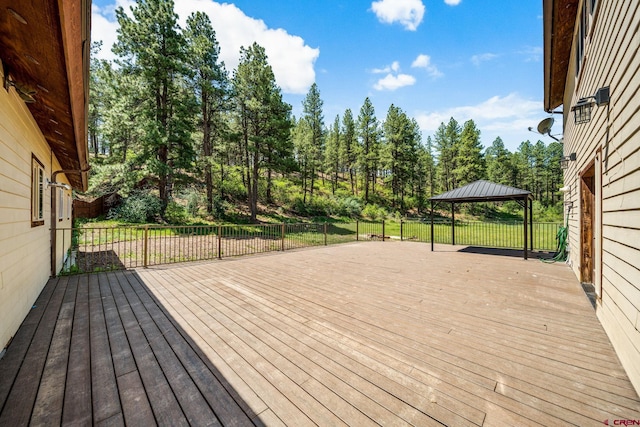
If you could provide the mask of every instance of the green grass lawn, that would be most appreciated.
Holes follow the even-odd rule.
[[[259,238],[273,240],[281,240],[283,231],[287,241],[292,242],[290,247],[311,246],[324,244],[326,231],[326,244],[332,244],[363,239],[386,237],[410,241],[431,242],[431,228],[429,222],[415,221],[402,222],[396,221],[389,221],[381,222],[358,221],[346,223],[320,223],[286,224],[284,230],[280,224],[205,226],[170,226],[158,225],[148,226],[146,233],[149,239],[175,238],[193,236],[217,235],[220,230],[223,238]],[[467,245],[504,248],[522,248],[524,239],[522,223],[516,222],[456,222],[455,233],[455,243],[459,245]],[[144,240],[146,225],[120,225],[113,222],[83,224],[83,228],[74,230],[74,243],[81,245],[101,245]],[[534,249],[545,250],[554,250],[556,246],[556,236],[560,223],[534,223],[533,234]],[[452,240],[452,232],[450,224],[438,223],[434,225],[434,243],[450,244]],[[71,230],[58,230],[59,238],[70,239]]]

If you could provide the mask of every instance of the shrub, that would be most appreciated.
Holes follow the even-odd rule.
[[[347,197],[339,200],[339,214],[343,216],[347,216],[351,218],[357,217],[361,215],[362,211],[362,207],[361,202],[358,198],[354,197]]]
[[[382,207],[375,204],[367,204],[362,211],[362,216],[368,219],[375,220],[375,221],[384,219],[388,216],[388,212]]]
[[[132,193],[129,197],[123,199],[121,204],[117,207],[110,210],[107,219],[114,219],[130,223],[141,223],[153,221],[160,216],[161,210],[161,202],[158,197],[148,192],[142,191]]]
[[[187,201],[187,207],[186,207],[188,214],[192,217],[198,216],[200,207],[202,206],[204,197],[197,191],[192,189],[187,192],[185,197]]]
[[[164,217],[167,222],[171,224],[177,225],[186,223],[188,217],[186,208],[178,203],[174,201],[170,201],[167,206]]]

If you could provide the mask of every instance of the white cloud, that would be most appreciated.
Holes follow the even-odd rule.
[[[239,51],[241,46],[247,47],[256,41],[264,47],[274,72],[277,83],[285,93],[304,94],[315,80],[314,64],[320,53],[319,49],[309,47],[301,37],[289,34],[283,29],[268,28],[264,21],[247,16],[244,12],[232,4],[215,2],[211,0],[181,0],[175,4],[175,10],[179,17],[179,25],[184,28],[188,16],[197,10],[207,13],[212,22],[221,50],[221,57],[229,71],[235,69],[239,62]],[[116,7],[112,5],[101,9],[94,6],[92,12],[92,40],[104,40],[101,58],[110,59],[115,58],[110,49],[116,38],[117,23],[113,11]],[[135,4],[132,0],[116,0],[116,5],[123,6],[128,10],[128,5]]]
[[[460,4],[461,2],[461,0],[444,0],[447,5],[452,6],[456,6]]]
[[[415,84],[416,80],[413,76],[405,74],[400,74],[396,75],[388,74],[383,78],[377,81],[373,88],[379,91],[386,90],[393,91],[402,87],[409,86]]]
[[[479,66],[482,62],[486,62],[496,58],[498,57],[498,55],[493,53],[484,53],[480,54],[474,55],[471,57],[471,61],[475,66]]]
[[[525,56],[525,62],[539,62],[542,58],[543,52],[543,48],[539,46],[533,47],[527,47],[519,51],[518,54]]]
[[[527,129],[531,126],[535,126],[540,120],[542,115],[542,102],[523,98],[518,93],[512,93],[505,96],[494,96],[476,105],[454,107],[432,112],[419,112],[415,117],[422,131],[428,134],[434,134],[441,123],[447,123],[452,116],[461,124],[472,118],[482,133],[482,141],[485,146],[490,145],[496,136],[501,136],[507,145],[511,144],[510,150],[514,151],[519,143],[525,140],[532,140],[545,139],[540,135],[531,134]]]
[[[383,68],[376,68],[370,71],[374,74],[387,74],[393,72],[397,73],[400,69],[400,65],[398,61],[394,61],[391,65],[386,66]]]
[[[429,55],[423,54],[419,54],[416,58],[411,65],[412,68],[422,68],[426,70],[430,76],[435,77],[439,77],[443,76],[443,73],[439,71],[437,67],[431,63],[431,59]]]
[[[371,7],[373,11],[376,15],[380,22],[391,24],[398,22],[408,30],[415,31],[422,21],[425,11],[425,7],[421,0],[380,0],[372,2]]]

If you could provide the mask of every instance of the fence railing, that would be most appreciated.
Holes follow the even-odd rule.
[[[124,269],[192,261],[208,260],[277,251],[358,241],[378,241],[393,240],[427,242],[446,244],[452,242],[451,222],[441,222],[434,224],[434,232],[432,237],[430,223],[421,221],[381,222],[367,222],[359,221],[354,223],[324,223],[188,226],[134,226],[61,228],[56,230],[56,240],[69,249],[65,257],[62,274]],[[522,222],[509,223],[461,222],[455,221],[455,244],[519,249],[523,248],[523,233]],[[555,237],[560,223],[534,223],[533,236],[533,249],[551,251],[556,248]]]

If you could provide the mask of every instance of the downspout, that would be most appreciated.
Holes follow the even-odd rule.
[[[57,210],[57,200],[55,188],[58,188],[54,186],[51,189],[51,211],[50,215],[51,223],[50,232],[51,252],[50,250],[51,268],[51,278],[56,277],[56,268],[57,256],[56,252],[57,244],[57,222],[56,218]],[[80,174],[80,175],[89,171],[90,167],[88,164],[85,169],[75,170],[58,170],[52,173],[50,181],[55,184],[56,183],[55,179],[58,174],[63,173],[66,175],[71,174]]]

